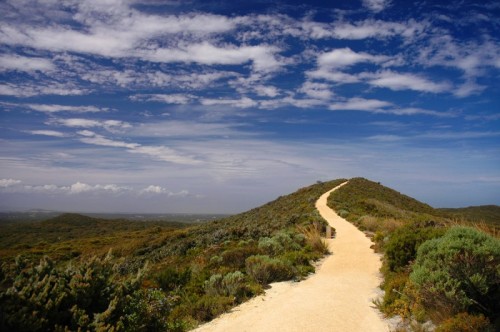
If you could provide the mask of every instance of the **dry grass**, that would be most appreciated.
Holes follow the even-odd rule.
[[[321,236],[321,231],[319,225],[312,224],[305,226],[297,226],[297,230],[304,235],[308,244],[316,251],[320,252],[324,254],[328,254],[329,252],[328,245],[325,240]]]
[[[471,222],[471,221],[461,218],[455,218],[449,222],[450,227],[458,226],[475,228],[476,229],[480,231],[490,235],[496,238],[500,238],[500,229],[489,224],[484,221]]]

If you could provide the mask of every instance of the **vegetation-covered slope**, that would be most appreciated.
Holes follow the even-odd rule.
[[[500,230],[500,206],[494,205],[484,205],[480,206],[474,206],[462,208],[442,208],[437,210],[442,212],[446,215],[456,219],[467,220],[471,222],[483,222],[492,226],[499,230]]]
[[[496,228],[483,225],[479,228],[457,227],[457,218],[465,225],[475,225],[467,220],[477,220],[475,216],[485,216],[483,208],[470,208],[453,212],[438,210],[377,183],[361,178],[355,178],[330,196],[328,204],[361,229],[369,232],[375,242],[376,249],[384,253],[383,266],[385,296],[379,304],[381,310],[390,316],[396,314],[402,316],[407,324],[406,328],[412,330],[426,330],[419,324],[430,318],[438,326],[438,331],[492,331],[499,328],[500,278],[500,240],[496,237],[498,233]],[[463,212],[469,212],[469,218],[464,218]],[[487,211],[495,211],[493,206]]]
[[[30,238],[43,244],[23,247],[17,242],[16,260],[11,253],[2,265],[0,303],[0,329],[41,331],[67,328],[71,330],[94,330],[116,328],[120,330],[184,330],[216,316],[231,307],[258,293],[270,282],[289,279],[299,279],[313,271],[311,262],[326,253],[319,234],[323,222],[314,205],[319,196],[345,180],[337,180],[313,185],[242,214],[216,221],[180,229],[159,225],[152,226],[140,223],[143,229],[130,222],[116,223],[71,215],[49,220],[30,229]],[[114,255],[108,254],[105,259],[102,251],[112,247]],[[68,255],[59,255],[61,245],[69,251]],[[9,242],[4,240],[4,252],[9,254]],[[38,264],[40,255],[48,255]],[[93,253],[99,256],[88,258]]]
[[[26,257],[38,258],[47,255],[58,260],[63,260],[82,255],[86,256],[105,253],[111,248],[124,254],[128,253],[151,239],[151,233],[155,236],[165,233],[169,233],[174,230],[188,226],[178,222],[136,222],[125,220],[110,220],[90,217],[78,214],[66,213],[41,222],[27,222],[13,223],[6,225],[0,225],[0,256],[2,261],[8,260],[20,254]]]

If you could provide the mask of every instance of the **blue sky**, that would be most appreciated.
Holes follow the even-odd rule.
[[[391,0],[335,1],[279,1],[39,0],[8,0],[0,2],[0,210],[40,208],[70,211],[119,212],[241,212],[316,181],[361,176],[377,181],[437,207],[450,207],[500,203],[500,4],[496,1],[401,1]]]

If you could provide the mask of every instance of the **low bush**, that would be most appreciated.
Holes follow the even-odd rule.
[[[388,267],[391,272],[399,271],[407,266],[409,262],[414,260],[416,256],[417,250],[421,244],[430,239],[438,237],[443,235],[445,231],[444,228],[436,228],[436,224],[432,222],[422,223],[415,222],[404,226],[394,231],[389,237],[388,241],[383,246]]]
[[[140,288],[144,273],[140,272],[135,276],[122,277],[117,272],[117,268],[109,254],[104,258],[94,257],[78,264],[74,263],[66,267],[58,267],[50,258],[44,258],[38,265],[26,266],[19,264],[15,269],[20,272],[14,276],[8,271],[4,272],[13,283],[0,293],[0,326],[10,331],[98,330],[115,330],[158,331],[167,329],[166,321],[173,302],[160,290]]]
[[[300,250],[301,246],[304,242],[304,237],[298,234],[294,234],[289,232],[280,231],[272,237],[264,237],[259,239],[258,248],[268,255],[277,256],[287,251],[291,251]]]
[[[199,321],[209,321],[231,308],[234,303],[234,298],[225,296],[220,296],[204,295],[195,303],[194,303],[190,309],[192,317]]]
[[[178,289],[184,286],[188,283],[191,278],[192,273],[190,268],[186,268],[180,271],[176,269],[168,267],[162,271],[156,276],[156,280],[160,288],[164,291],[173,291]]]
[[[471,228],[456,227],[451,229],[442,237],[427,241],[419,247],[417,257],[410,278],[417,286],[426,307],[442,315],[457,314],[461,312],[478,313],[482,314],[494,321],[499,318],[500,308],[500,269],[500,240]]]
[[[493,332],[494,328],[490,324],[489,320],[485,316],[481,315],[473,315],[463,312],[465,313],[460,313],[444,321],[439,325],[435,331],[438,332]]]
[[[266,255],[258,255],[249,257],[246,261],[246,273],[250,276],[256,281],[263,285],[266,285],[272,282],[277,281],[281,281],[291,279],[294,275],[293,270],[289,262],[284,261],[277,258],[271,258]]]
[[[219,274],[212,275],[209,280],[206,281],[205,286],[206,292],[208,295],[231,296],[237,299],[241,299],[244,295],[245,291],[245,283],[246,279],[244,274],[238,270],[234,272],[230,272],[223,276]]]

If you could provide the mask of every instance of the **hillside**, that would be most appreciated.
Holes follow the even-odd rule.
[[[498,223],[494,222],[497,210],[494,206],[459,209],[434,209],[430,206],[382,185],[362,178],[356,178],[329,196],[328,205],[373,238],[375,249],[384,254],[382,271],[384,278],[382,287],[385,291],[384,297],[378,304],[381,311],[389,316],[397,315],[403,318],[403,325],[399,330],[426,330],[422,325],[428,320],[439,326],[439,331],[492,331],[500,327],[500,318],[499,311],[500,295],[498,267],[500,263],[500,241],[498,237]],[[484,223],[476,224],[473,220],[488,220],[489,224]]]
[[[82,255],[86,256],[105,253],[111,248],[124,254],[128,253],[137,246],[143,246],[145,242],[150,240],[152,231],[158,235],[162,233],[169,233],[177,229],[187,227],[187,225],[179,222],[137,222],[125,220],[114,220],[95,218],[73,213],[67,213],[42,221],[22,221],[4,225],[0,225],[0,254],[1,260],[10,260],[19,254],[32,259],[46,255],[61,261]],[[122,239],[135,239],[124,243]]]
[[[344,217],[352,221],[365,215],[387,218],[394,218],[415,219],[418,215],[439,216],[440,213],[428,205],[380,184],[363,178],[354,178],[349,181],[349,183],[340,190],[334,193],[329,199],[329,205],[337,211]]]
[[[73,330],[89,330],[125,326],[130,330],[185,331],[211,320],[231,308],[259,294],[272,282],[286,280],[301,280],[314,271],[313,262],[324,256],[327,249],[320,236],[324,231],[325,222],[320,216],[314,205],[320,196],[346,180],[341,179],[328,182],[319,182],[244,213],[214,221],[187,226],[173,223],[108,220],[72,214],[67,214],[41,222],[2,226],[0,234],[0,254],[3,263],[0,272],[0,330],[54,330],[56,325]],[[430,318],[439,323],[448,319],[465,319],[454,315],[465,313],[467,318],[484,327],[497,319],[495,304],[500,297],[492,291],[490,278],[496,274],[490,271],[500,260],[500,245],[497,239],[474,229],[457,230],[447,211],[438,210],[380,184],[361,178],[355,178],[331,195],[328,204],[375,240],[375,249],[384,254],[383,267],[385,297],[379,304],[380,309],[389,316],[396,314],[413,324]],[[466,256],[489,255],[477,261],[469,259],[466,264],[460,261],[454,269],[463,273],[488,271],[484,278],[479,273],[483,295],[469,303],[479,303],[480,307],[455,305],[470,300],[453,300],[450,304],[438,294],[421,293],[418,282],[422,282],[422,290],[433,289],[426,279],[415,275],[414,266],[426,260],[418,251],[421,245],[446,238],[445,244],[461,241],[469,236],[476,237],[479,253]],[[435,298],[439,300],[445,307],[435,307]],[[459,268],[477,264],[463,272]],[[446,260],[435,269],[450,263]],[[457,241],[452,232],[460,233]]]
[[[22,228],[16,234],[11,228],[9,236],[21,236],[23,228],[30,237],[30,243],[4,241],[1,291],[2,310],[0,326],[12,330],[31,330],[35,324],[42,324],[44,330],[52,330],[56,324],[70,328],[92,329],[104,319],[108,325],[147,326],[152,330],[185,330],[212,319],[233,306],[261,292],[270,282],[293,279],[299,280],[315,270],[311,263],[324,255],[326,249],[319,236],[324,223],[313,205],[321,195],[345,180],[336,180],[331,182],[318,183],[277,199],[263,206],[232,217],[179,229],[141,223],[108,221],[74,215],[66,215]],[[60,292],[70,291],[77,297],[52,305],[59,295],[55,287],[49,297],[39,292],[46,287],[53,288],[52,281],[61,286]],[[115,298],[121,298],[133,307],[113,307],[113,315],[97,315],[110,308]],[[28,298],[18,297],[13,289],[21,287],[35,295]],[[96,273],[84,289],[80,289],[81,282],[77,280],[82,275],[91,275]],[[103,254],[111,248],[113,255]],[[74,315],[85,315],[86,319],[81,319]],[[34,309],[38,316],[29,316]],[[43,286],[34,280],[47,284]],[[26,311],[22,308],[36,308]],[[40,261],[41,256],[49,256]]]
[[[437,210],[452,218],[470,221],[471,222],[483,222],[491,225],[495,227],[500,230],[500,206],[494,205],[485,205],[481,206],[474,206],[462,208],[441,208]]]

